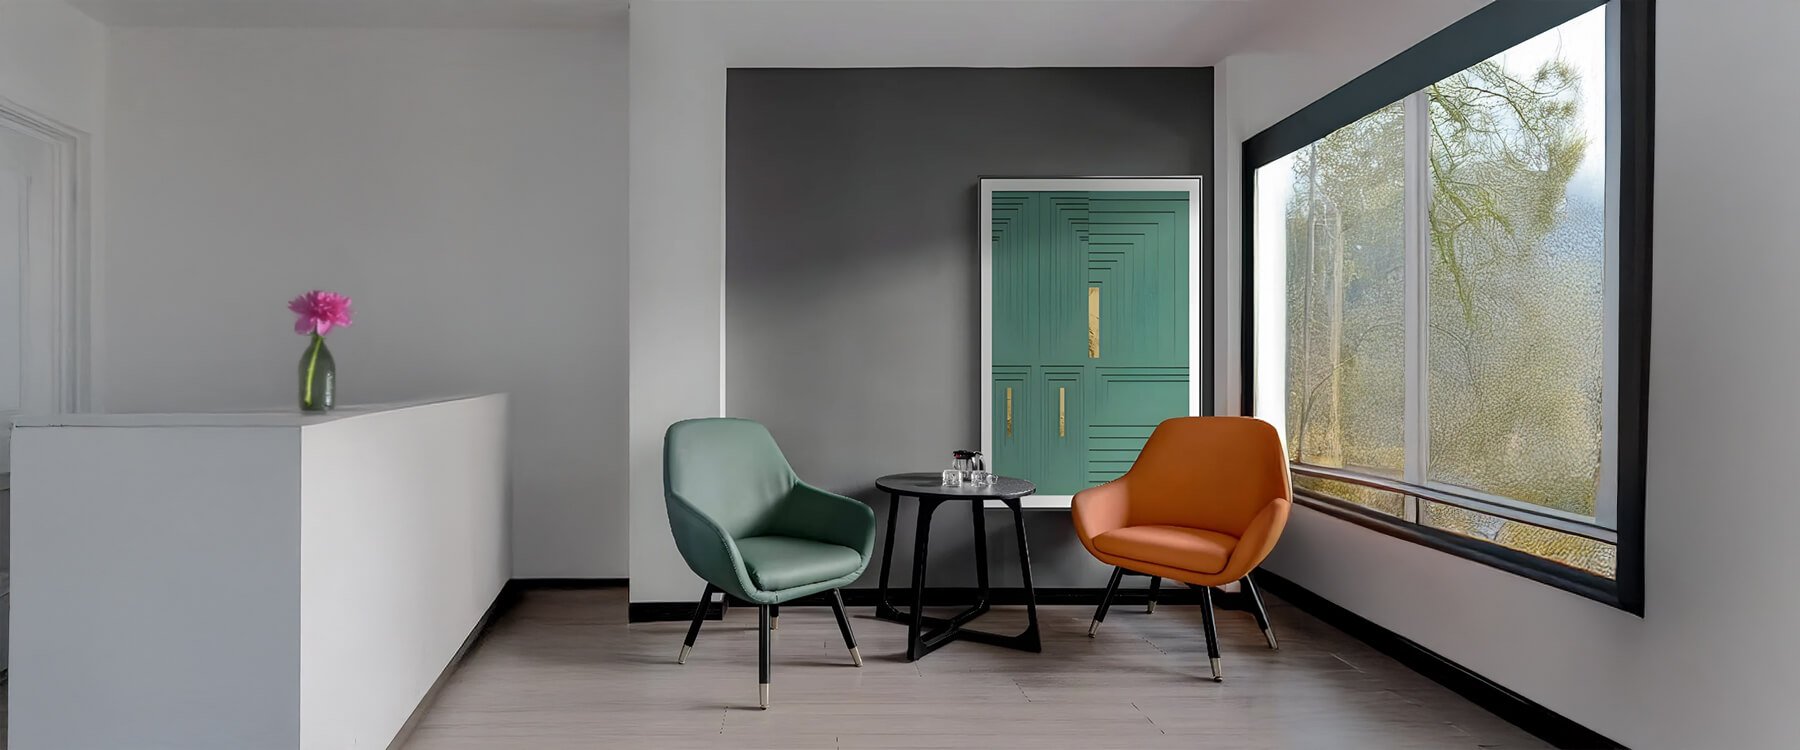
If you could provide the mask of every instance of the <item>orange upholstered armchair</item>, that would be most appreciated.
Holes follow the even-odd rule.
[[[1276,430],[1266,422],[1246,417],[1191,417],[1166,420],[1155,429],[1130,471],[1113,482],[1078,493],[1073,500],[1074,527],[1088,552],[1115,569],[1088,634],[1094,636],[1126,571],[1152,577],[1152,597],[1161,577],[1183,582],[1200,590],[1204,628],[1214,681],[1223,680],[1210,589],[1240,580],[1271,648],[1278,646],[1260,597],[1248,574],[1269,555],[1286,524],[1292,500],[1285,450]]]

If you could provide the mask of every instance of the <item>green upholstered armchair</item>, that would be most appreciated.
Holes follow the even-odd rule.
[[[758,605],[760,621],[760,706],[768,708],[770,680],[770,631],[778,626],[779,604],[826,591],[855,665],[863,664],[838,589],[858,579],[872,556],[876,524],[873,510],[858,501],[820,490],[799,480],[765,426],[744,419],[712,418],[680,421],[667,430],[664,447],[665,499],[671,527],[678,548],[690,568],[707,583],[677,662],[684,663],[694,644],[713,593],[720,591]]]

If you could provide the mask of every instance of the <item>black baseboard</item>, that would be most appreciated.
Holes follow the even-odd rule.
[[[1037,605],[1098,606],[1105,591],[1099,587],[1087,588],[1035,588]],[[979,590],[973,587],[927,589],[926,606],[967,606],[977,601]],[[1157,595],[1158,606],[1196,604],[1200,601],[1198,591],[1184,586],[1173,586],[1166,582]],[[1025,590],[1021,587],[991,588],[988,603],[998,606],[1019,606],[1025,604]],[[876,606],[880,592],[875,589],[844,589],[843,594],[847,606]],[[1147,590],[1143,588],[1121,588],[1113,602],[1114,606],[1141,605],[1147,601]],[[912,606],[912,596],[910,590],[890,592],[890,605],[908,607]],[[1221,593],[1215,596],[1216,606],[1232,608],[1236,599],[1235,595]],[[796,603],[825,605],[823,596],[801,600]]]
[[[621,588],[629,586],[627,578],[534,578],[530,579],[515,579],[509,582],[521,591],[532,590],[583,590]],[[697,602],[633,602],[628,604],[628,621],[632,623],[670,621],[688,621],[692,618]],[[709,610],[707,619],[712,620],[722,619],[726,603],[715,602]]]
[[[1358,615],[1285,578],[1259,569],[1254,579],[1267,591],[1308,614],[1352,636],[1487,710],[1558,748],[1593,749],[1612,749],[1624,746],[1478,674],[1400,635]]]
[[[628,622],[633,623],[675,621],[687,622],[691,620],[695,612],[697,601],[693,602],[631,602],[628,607]],[[715,602],[710,605],[706,616],[707,620],[720,620],[729,605],[724,602]]]
[[[636,602],[629,604],[629,622],[690,621],[697,602]],[[1096,588],[1038,588],[1035,592],[1038,605],[1098,606],[1105,589]],[[928,588],[926,606],[967,606],[977,601],[978,589],[973,587]],[[1200,599],[1196,590],[1166,582],[1157,596],[1159,606],[1197,604]],[[874,607],[879,601],[879,590],[871,588],[849,588],[841,590],[846,607]],[[1020,587],[1002,587],[990,589],[989,603],[996,606],[1020,606],[1025,604],[1024,588]],[[1122,587],[1114,602],[1115,606],[1142,605],[1147,599],[1147,589],[1140,587],[1128,589]],[[1248,605],[1241,602],[1238,594],[1219,592],[1215,596],[1215,607],[1231,610],[1246,610]],[[783,607],[827,607],[830,601],[824,593],[784,603]],[[895,590],[890,593],[890,603],[895,606],[911,607],[911,590]],[[724,607],[714,604],[706,619],[720,619]],[[727,596],[730,606],[755,606],[743,600]]]
[[[513,579],[509,582],[523,590],[575,590],[621,588],[628,586],[628,578],[531,578],[527,579]]]

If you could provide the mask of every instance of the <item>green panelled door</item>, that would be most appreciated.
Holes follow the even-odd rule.
[[[1075,192],[995,192],[992,196],[992,457],[995,470],[1033,480],[1044,495],[1066,495],[1114,479],[1130,467],[1151,431],[1163,419],[1189,413],[1189,209],[1187,192],[1143,191],[1079,191]]]

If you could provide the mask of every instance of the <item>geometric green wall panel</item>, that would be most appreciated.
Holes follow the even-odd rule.
[[[1186,191],[995,191],[991,203],[992,444],[997,469],[1035,481],[1044,495],[1067,495],[1117,477],[1133,463],[1151,429],[1165,418],[1187,415],[1189,403],[1189,203]],[[1011,433],[1007,432],[1007,390],[1011,395]]]

